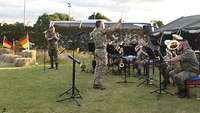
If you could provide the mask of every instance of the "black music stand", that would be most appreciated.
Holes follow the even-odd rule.
[[[174,95],[166,90],[167,89],[162,88],[162,79],[161,75],[162,77],[161,67],[161,63],[162,63],[160,59],[159,64],[159,88],[149,93],[152,93],[150,94],[155,93],[162,94],[163,91],[165,93],[173,96]]]
[[[124,80],[122,81],[116,82],[119,83],[126,83],[124,84],[129,83],[136,83],[134,82],[127,81],[128,76],[127,78],[126,66],[127,67],[125,63],[124,66],[122,69],[124,72]]]
[[[67,100],[72,99],[76,102],[78,106],[82,106],[80,104],[76,99],[77,98],[81,98],[82,100],[82,97],[79,90],[78,89],[75,85],[75,66],[76,62],[78,64],[80,64],[80,61],[74,58],[74,50],[73,52],[73,56],[68,55],[68,57],[72,60],[73,64],[72,80],[72,87],[61,94],[58,96],[61,97],[66,94],[70,95],[70,97],[55,101],[57,102],[61,102]]]
[[[156,56],[152,50],[151,48],[143,46],[143,48],[148,55],[149,59],[147,61],[144,65],[144,76],[145,76],[143,81],[137,85],[137,87],[141,86],[141,85],[146,83],[148,85],[152,85],[156,87],[159,87],[153,83],[150,83],[151,80],[155,80],[156,79],[150,78],[149,67],[150,64],[151,66],[151,62],[149,61],[154,61],[152,62],[153,66],[153,74],[154,76],[155,64],[156,60],[157,60]]]
[[[111,66],[112,68],[112,73],[116,72],[114,70],[114,60],[119,57],[117,56],[120,56],[120,54],[116,49],[114,46],[114,45],[107,44],[106,51],[107,49],[108,57],[108,70]],[[118,70],[119,72],[119,67]]]
[[[136,83],[134,82],[127,81],[127,70],[126,70],[128,66],[130,72],[130,65],[127,63],[129,63],[125,57],[122,57],[123,62],[124,66],[125,67],[120,68],[124,71],[124,81],[116,82],[119,83]]]
[[[91,60],[92,68],[92,73],[94,73],[96,65],[95,54],[95,43],[93,42],[89,42],[88,45],[88,51],[92,53],[93,57],[92,62]]]
[[[135,46],[134,45],[130,45],[128,46],[124,46],[123,49],[123,57],[134,56],[136,57],[137,56],[137,52],[135,50]],[[127,58],[126,61],[126,62],[128,66],[127,65],[128,70],[128,74],[130,77],[130,69],[131,65],[129,64],[131,64]],[[135,62],[135,59],[134,60]]]
[[[107,49],[106,47],[108,53],[113,54],[119,55],[119,52],[115,49],[114,45],[107,45]]]
[[[135,51],[135,47],[133,46],[124,46],[123,49],[123,56],[129,56],[130,55],[137,56],[137,52]]]

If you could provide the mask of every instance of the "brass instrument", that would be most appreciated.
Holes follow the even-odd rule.
[[[122,58],[120,58],[119,66],[120,68],[124,68],[125,65]]]
[[[63,47],[59,47],[57,50],[59,55],[63,53],[66,49]]]
[[[124,68],[125,64],[124,66],[124,63],[120,62],[122,63],[119,63],[119,67],[122,68]]]
[[[167,45],[167,48],[170,50],[175,50],[179,47],[180,43],[176,40],[174,40],[170,41]]]

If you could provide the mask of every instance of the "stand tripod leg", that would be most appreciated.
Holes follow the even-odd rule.
[[[126,68],[124,66],[124,73],[125,73],[124,77],[124,81],[118,82],[116,83],[136,83],[134,82],[128,82],[127,79]]]
[[[162,77],[160,76],[162,76],[161,67],[161,60],[159,63],[159,88],[154,91],[150,92],[151,94],[154,93],[162,94],[162,92],[166,92],[165,93],[173,96],[173,94],[167,91],[165,90],[167,89],[163,89],[161,86],[162,82],[161,84],[162,79],[161,81]]]
[[[68,89],[68,90],[63,93],[59,95],[59,97],[63,96],[65,94],[71,94],[71,96],[63,99],[58,100],[55,102],[61,102],[67,100],[72,99],[76,102],[78,106],[80,106],[79,102],[75,99],[77,98],[81,98],[82,100],[82,97],[79,92],[80,92],[75,86],[73,90],[73,88]],[[74,90],[74,93],[73,91]],[[71,91],[71,92],[70,93],[70,91]]]
[[[152,93],[150,94],[155,93],[162,94],[162,92],[166,92],[165,93],[170,95],[173,96],[175,94],[169,93],[171,92],[164,90],[166,89],[160,89],[162,90],[158,89],[149,93]]]
[[[78,106],[82,106],[81,105],[75,98],[72,99],[75,101]]]
[[[73,89],[71,88],[67,90],[66,91],[59,95],[59,97],[63,96],[65,94],[70,94],[70,92],[69,91]]]
[[[72,99],[76,102],[78,106],[80,106],[79,102],[75,99],[78,98],[82,98],[81,94],[80,96],[80,91],[76,88],[75,83],[75,74],[76,70],[75,72],[75,67],[76,61],[75,63],[76,60],[74,58],[74,50],[73,53],[73,57],[70,56],[69,59],[70,57],[73,61],[73,65],[72,78],[72,87],[64,92],[65,93],[60,94],[59,97],[61,97],[65,94],[69,94],[70,96],[70,97],[55,101],[57,102],[61,102],[67,100]]]
[[[75,98],[79,98],[83,99],[80,93],[79,94],[80,90],[79,92],[78,88],[75,87],[75,91],[78,93],[75,94],[79,96]]]
[[[136,86],[138,87],[145,83],[146,81],[145,80],[143,81],[139,84]]]
[[[71,95],[73,96],[59,100],[55,101],[58,102],[64,102],[62,101],[73,99],[79,107],[80,106],[81,106],[79,102],[77,101],[75,96]]]

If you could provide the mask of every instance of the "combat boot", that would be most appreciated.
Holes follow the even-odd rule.
[[[179,98],[183,98],[187,96],[186,90],[182,89],[178,89],[178,90],[177,94]]]
[[[58,70],[58,63],[55,63],[55,67],[56,65],[55,69]]]
[[[102,85],[94,84],[93,87],[94,89],[105,90],[106,88]]]
[[[53,63],[51,63],[51,67],[47,68],[50,69],[54,69],[54,67]]]

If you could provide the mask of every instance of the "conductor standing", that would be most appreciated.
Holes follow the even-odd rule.
[[[107,46],[107,34],[113,32],[115,30],[120,28],[121,22],[121,18],[116,25],[111,28],[105,28],[105,26],[104,22],[100,20],[96,21],[96,26],[92,32],[91,31],[90,35],[95,44],[95,55],[96,65],[94,74],[95,76],[93,87],[94,89],[98,89],[102,90],[106,88],[103,85],[103,77],[106,73],[107,59],[106,44]]]
[[[57,54],[58,42],[59,38],[56,32],[55,31],[55,27],[51,26],[53,27],[50,27],[46,33],[46,37],[48,44],[48,52],[50,59],[51,67],[50,65],[49,69],[54,69],[54,64],[55,66],[56,71],[58,68],[58,64],[57,59],[58,55]]]

